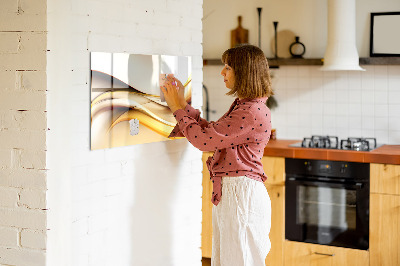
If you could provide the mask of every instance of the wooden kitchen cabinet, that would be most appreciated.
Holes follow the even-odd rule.
[[[210,180],[210,175],[206,163],[208,157],[214,154],[211,152],[204,152],[202,156],[203,166],[203,179],[202,184],[203,188],[202,197],[202,233],[201,238],[202,247],[201,245],[202,253],[202,257],[211,258],[212,252],[212,207],[213,205],[211,201],[212,191],[212,183]]]
[[[269,235],[271,243],[271,249],[266,259],[266,266],[276,266],[283,265],[284,236],[285,234],[285,187],[284,188],[285,180],[285,158],[281,157],[276,157],[264,156],[262,159],[263,168],[268,178],[265,183],[271,202],[271,230]]]
[[[285,158],[281,157],[277,157],[265,156],[262,159],[263,168],[268,178],[265,182],[265,184],[274,185],[285,185]]]
[[[365,266],[369,265],[369,255],[368,251],[353,249],[313,244],[290,241],[286,240],[284,244],[284,251],[285,255],[284,264],[286,266],[353,266]]]
[[[271,228],[269,236],[271,243],[271,249],[268,254],[266,258],[266,266],[276,266],[283,265],[284,236],[285,234],[285,224],[284,220],[285,216],[284,209],[285,211],[285,201],[284,203],[285,195],[285,187],[281,186],[271,185],[265,184],[271,201]]]
[[[370,266],[389,266],[400,265],[400,183],[400,165],[378,164],[370,164],[371,170],[370,176],[371,182],[370,207]]]
[[[371,193],[380,193],[385,194],[400,195],[400,165],[382,164],[378,164],[370,163],[370,189]]]
[[[377,194],[373,193],[370,197],[370,256],[371,266],[395,266],[400,265],[400,196],[396,195],[391,195]]]
[[[265,184],[266,187],[271,200],[272,210],[272,216],[270,238],[272,247],[266,259],[266,266],[276,266],[283,265],[284,221],[284,182],[285,178],[284,171],[284,165],[285,159],[282,157],[263,157],[262,161],[264,168],[264,170],[268,178]],[[211,152],[203,152],[203,179],[202,210],[202,257],[210,258],[212,254],[212,205],[211,201],[212,189],[212,184],[210,181],[210,176],[206,164],[208,157],[213,155]]]

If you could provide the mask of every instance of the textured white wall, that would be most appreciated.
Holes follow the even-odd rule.
[[[258,16],[257,7],[262,7],[261,22],[261,47],[267,57],[273,56],[273,50],[274,32],[273,21],[278,21],[278,31],[290,31],[300,37],[300,41],[304,43],[306,47],[306,52],[305,57],[310,58],[320,58],[324,56],[327,39],[327,0],[313,0],[283,0],[279,1],[269,0],[255,0],[251,1],[231,0],[204,0],[204,16],[203,20],[204,50],[204,58],[220,58],[221,53],[230,46],[230,30],[237,28],[237,16],[242,15],[242,26],[249,30],[249,41],[251,44],[258,45]],[[369,57],[370,12],[387,12],[400,10],[400,1],[396,0],[384,0],[380,1],[372,0],[356,0],[356,40],[358,52],[361,57]]]
[[[44,265],[46,258],[46,153],[46,28],[46,1],[40,0],[33,5],[26,1],[0,1],[0,8],[0,265]]]
[[[202,0],[140,0],[72,0],[68,1],[52,0],[48,3],[48,99],[48,165],[49,171],[48,182],[49,226],[47,265],[201,265],[201,190],[202,172],[201,153],[187,144],[186,139],[101,150],[89,151],[90,112],[89,51],[181,55],[193,56],[193,106],[201,106],[202,62]]]

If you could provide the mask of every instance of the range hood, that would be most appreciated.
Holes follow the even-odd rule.
[[[355,6],[356,8],[355,0],[328,0],[328,40],[327,47],[325,52],[323,65],[319,70],[326,71],[334,71],[347,70],[366,71],[359,66],[359,57],[356,46],[356,21],[355,17],[356,13]]]

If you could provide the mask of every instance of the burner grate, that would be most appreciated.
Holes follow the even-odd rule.
[[[337,136],[321,135],[312,135],[314,136],[304,138],[301,143],[294,144],[293,146],[308,148],[314,148],[337,149],[348,150],[363,151],[369,151],[377,148],[376,138],[350,137],[346,139],[342,139],[339,144],[339,140]]]
[[[375,149],[377,146],[376,138],[347,138],[349,139],[345,139],[341,140],[341,149],[348,150],[364,151],[368,151],[372,149]]]
[[[302,147],[313,148],[323,148],[338,149],[338,137],[334,136],[322,136],[314,135],[310,138],[304,138],[301,145]]]

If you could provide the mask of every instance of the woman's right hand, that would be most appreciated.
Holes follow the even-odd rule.
[[[185,99],[184,92],[185,94],[185,88],[182,83],[178,79],[173,76],[168,75],[167,78],[168,79],[172,82],[176,82],[177,88],[178,88],[178,92],[179,102],[183,109],[186,107],[187,103]]]

